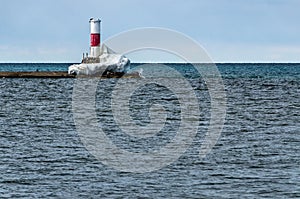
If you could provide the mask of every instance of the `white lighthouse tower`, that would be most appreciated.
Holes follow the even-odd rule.
[[[96,58],[100,56],[100,38],[101,40],[100,33],[100,27],[101,21],[102,20],[98,19],[91,18],[89,22],[90,24],[90,57],[95,58]]]

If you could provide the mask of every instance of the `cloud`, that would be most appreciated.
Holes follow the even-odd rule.
[[[300,46],[291,44],[275,44],[243,43],[237,43],[217,42],[219,43],[210,44],[209,46],[205,44],[203,46],[214,61],[215,62],[300,62]]]
[[[0,14],[0,46],[9,46],[7,51],[1,50],[1,62],[7,60],[22,59],[35,61],[46,58],[37,55],[43,54],[54,61],[61,60],[63,54],[66,60],[76,61],[81,58],[81,53],[89,50],[89,35],[88,18],[93,17],[98,17],[102,19],[102,40],[120,32],[139,27],[160,27],[173,29],[188,35],[211,49],[212,53],[217,60],[259,60],[271,57],[272,51],[274,55],[270,61],[277,60],[300,60],[292,46],[300,45],[300,27],[299,22],[300,14],[298,10],[300,2],[296,0],[257,0],[249,1],[231,0],[200,1],[196,0],[174,2],[170,0],[160,1],[156,0],[150,1],[126,0],[122,1],[109,1],[87,0],[83,2],[79,1],[65,0],[58,1],[48,0],[39,1],[33,0],[23,1],[19,0],[1,1]],[[56,49],[67,49],[66,52],[56,53]],[[273,49],[268,46],[279,46]],[[284,46],[290,49],[278,48]],[[32,57],[32,52],[37,53]],[[40,51],[37,49],[45,49]]]
[[[0,46],[0,53],[2,57],[2,58],[0,62],[4,63],[7,62],[80,62],[81,55],[76,48],[72,47],[51,46],[39,47],[33,47],[7,46]]]

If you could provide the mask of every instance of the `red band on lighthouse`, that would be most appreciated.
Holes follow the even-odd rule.
[[[93,33],[90,35],[91,47],[100,46],[100,34],[93,34]]]

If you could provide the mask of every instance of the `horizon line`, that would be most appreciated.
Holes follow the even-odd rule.
[[[300,64],[300,61],[296,62],[293,61],[289,62],[284,61],[280,62],[276,61],[277,62],[271,62],[261,61],[255,62],[251,61],[247,62],[233,61],[225,62],[221,61],[223,62],[131,62],[131,64],[212,64],[210,63],[219,64]],[[80,62],[71,62],[65,61],[67,62],[61,61],[62,62],[50,61],[31,61],[33,62],[27,61],[22,62],[16,61],[18,62],[1,62],[0,60],[0,64],[80,64]]]

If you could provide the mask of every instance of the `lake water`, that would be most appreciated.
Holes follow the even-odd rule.
[[[199,158],[198,153],[205,133],[209,125],[210,111],[210,96],[204,81],[195,74],[195,69],[185,64],[166,64],[181,73],[191,85],[198,99],[201,117],[197,134],[189,148],[178,160],[158,170],[144,173],[135,173],[119,171],[104,164],[90,153],[83,143],[76,129],[72,107],[72,96],[75,79],[49,79],[38,78],[34,79],[20,78],[12,79],[6,78],[0,79],[0,198],[146,198],[300,198],[300,190],[300,64],[216,64],[223,78],[227,101],[227,113],[221,136],[211,152],[203,159]],[[165,127],[153,137],[145,139],[134,139],[124,133],[117,125],[111,108],[111,93],[118,80],[114,79],[100,80],[97,91],[95,107],[99,125],[116,146],[132,152],[147,152],[158,149],[171,141],[180,125],[180,104],[175,95],[167,89],[151,83],[134,91],[130,103],[131,116],[142,126],[150,122],[147,112],[152,102],[156,100],[163,105],[168,114]],[[48,71],[55,70],[66,71],[69,64],[0,64],[0,71]],[[133,64],[134,68],[140,64]],[[155,68],[155,63],[150,66]]]

